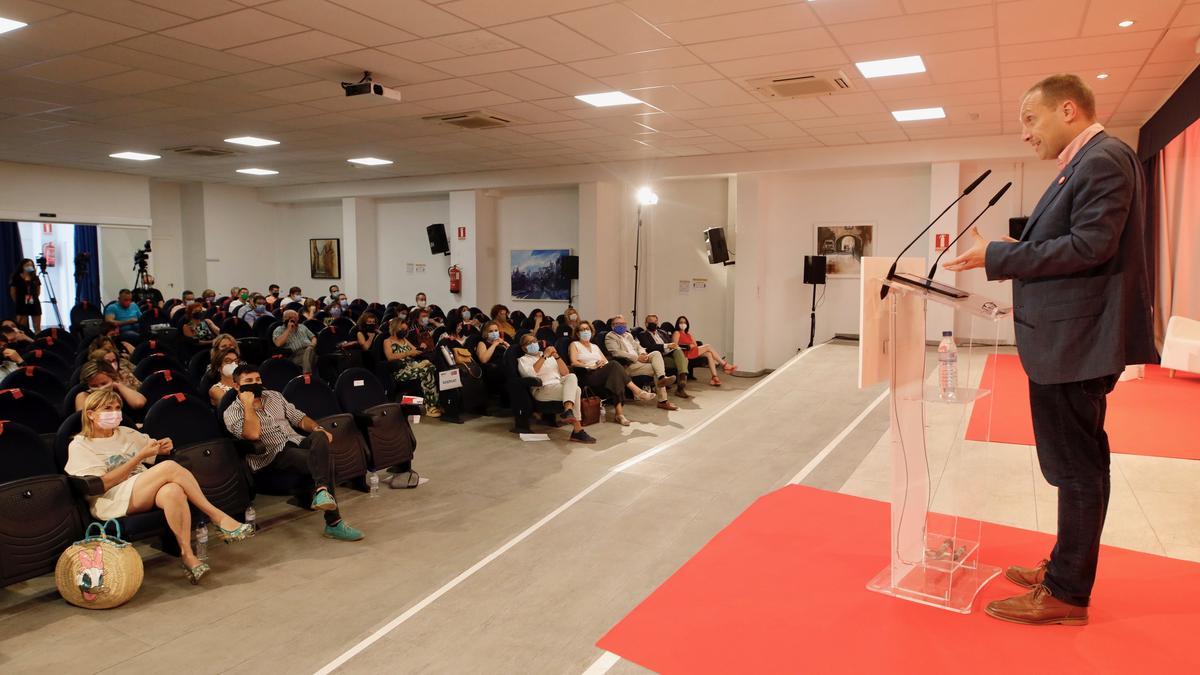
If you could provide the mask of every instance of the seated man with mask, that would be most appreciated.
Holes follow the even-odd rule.
[[[260,293],[255,293],[252,298],[251,302],[243,306],[239,315],[241,319],[251,326],[260,318],[268,315],[268,311],[265,297]]]
[[[638,336],[639,342],[649,352],[658,352],[663,354],[666,359],[671,359],[677,371],[675,393],[678,397],[686,399],[692,397],[684,390],[688,371],[688,359],[677,343],[671,342],[672,336],[668,333],[660,329],[657,315],[651,314],[646,316],[645,331]]]
[[[242,364],[234,371],[234,383],[239,396],[224,412],[224,422],[229,432],[236,438],[252,441],[260,453],[246,455],[247,464],[256,475],[276,473],[298,475],[312,481],[314,494],[311,504],[313,510],[323,511],[325,521],[324,536],[341,541],[359,541],[364,535],[344,521],[339,513],[331,480],[329,452],[332,435],[285,399],[279,392],[264,389],[258,368],[250,364]]]
[[[283,324],[275,329],[272,336],[273,342],[277,347],[290,349],[292,353],[292,361],[300,365],[305,373],[311,373],[315,353],[316,337],[306,326],[301,323],[299,313],[290,309],[283,312]]]
[[[613,329],[605,337],[605,346],[612,358],[623,363],[627,373],[631,378],[639,376],[650,376],[654,377],[658,398],[658,408],[670,411],[679,409],[668,401],[667,388],[675,383],[676,377],[666,375],[663,355],[658,352],[647,352],[630,332],[625,318],[621,315],[617,315],[611,321]]]

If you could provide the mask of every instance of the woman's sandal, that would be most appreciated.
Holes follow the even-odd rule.
[[[731,364],[727,362],[721,366],[724,372],[728,374],[732,374],[737,368],[735,364]]]
[[[233,530],[227,530],[217,525],[219,535],[226,544],[244,540],[254,535],[254,526],[247,523],[243,523]]]
[[[630,426],[631,422],[623,415],[616,415],[613,421],[618,424],[622,426]]]
[[[636,396],[639,401],[646,401],[653,400],[657,398],[655,394],[644,390],[639,390]]]
[[[716,376],[712,376],[710,380],[709,385],[715,387],[720,387],[721,383],[720,379]]]
[[[202,561],[194,567],[189,567],[181,561],[181,565],[185,571],[189,580],[192,585],[197,585],[202,577],[211,569],[208,563]]]

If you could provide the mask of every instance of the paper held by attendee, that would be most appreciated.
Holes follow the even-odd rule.
[[[535,441],[550,441],[548,434],[526,433],[522,433],[518,435],[522,441],[530,442]]]

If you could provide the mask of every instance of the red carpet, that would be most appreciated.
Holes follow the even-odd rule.
[[[1200,376],[1179,371],[1172,380],[1167,370],[1154,366],[1146,366],[1146,379],[1119,382],[1109,397],[1106,425],[1112,452],[1186,459],[1200,459],[1200,428],[1197,424],[1196,411],[1200,410]],[[993,388],[993,394],[976,402],[968,427],[966,440],[1034,445],[1028,390],[1028,380],[1017,355],[989,355],[981,380],[983,389]],[[987,427],[987,413],[994,408],[990,438]],[[989,384],[994,371],[996,379],[994,388]]]
[[[884,503],[791,485],[759,499],[598,642],[598,646],[645,667],[664,673],[978,673],[1200,673],[1200,648],[1194,640],[1200,629],[1200,564],[1104,546],[1088,627],[1029,627],[997,621],[982,613],[982,604],[1022,590],[1001,578],[992,581],[979,595],[976,612],[965,616],[866,591],[866,582],[887,564],[888,505]],[[1049,535],[985,523],[983,539],[985,564],[1036,563],[1053,545]]]

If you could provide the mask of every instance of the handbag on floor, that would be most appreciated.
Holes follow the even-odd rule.
[[[580,421],[583,426],[589,426],[601,421],[602,398],[593,394],[581,398],[580,407]]]
[[[67,602],[87,609],[106,609],[118,607],[131,599],[140,588],[145,574],[142,559],[133,546],[121,538],[120,525],[116,520],[108,520],[103,523],[94,522],[89,525],[82,540],[75,542],[61,554],[55,569],[55,578],[58,591]],[[111,536],[106,532],[111,523],[116,534]]]

